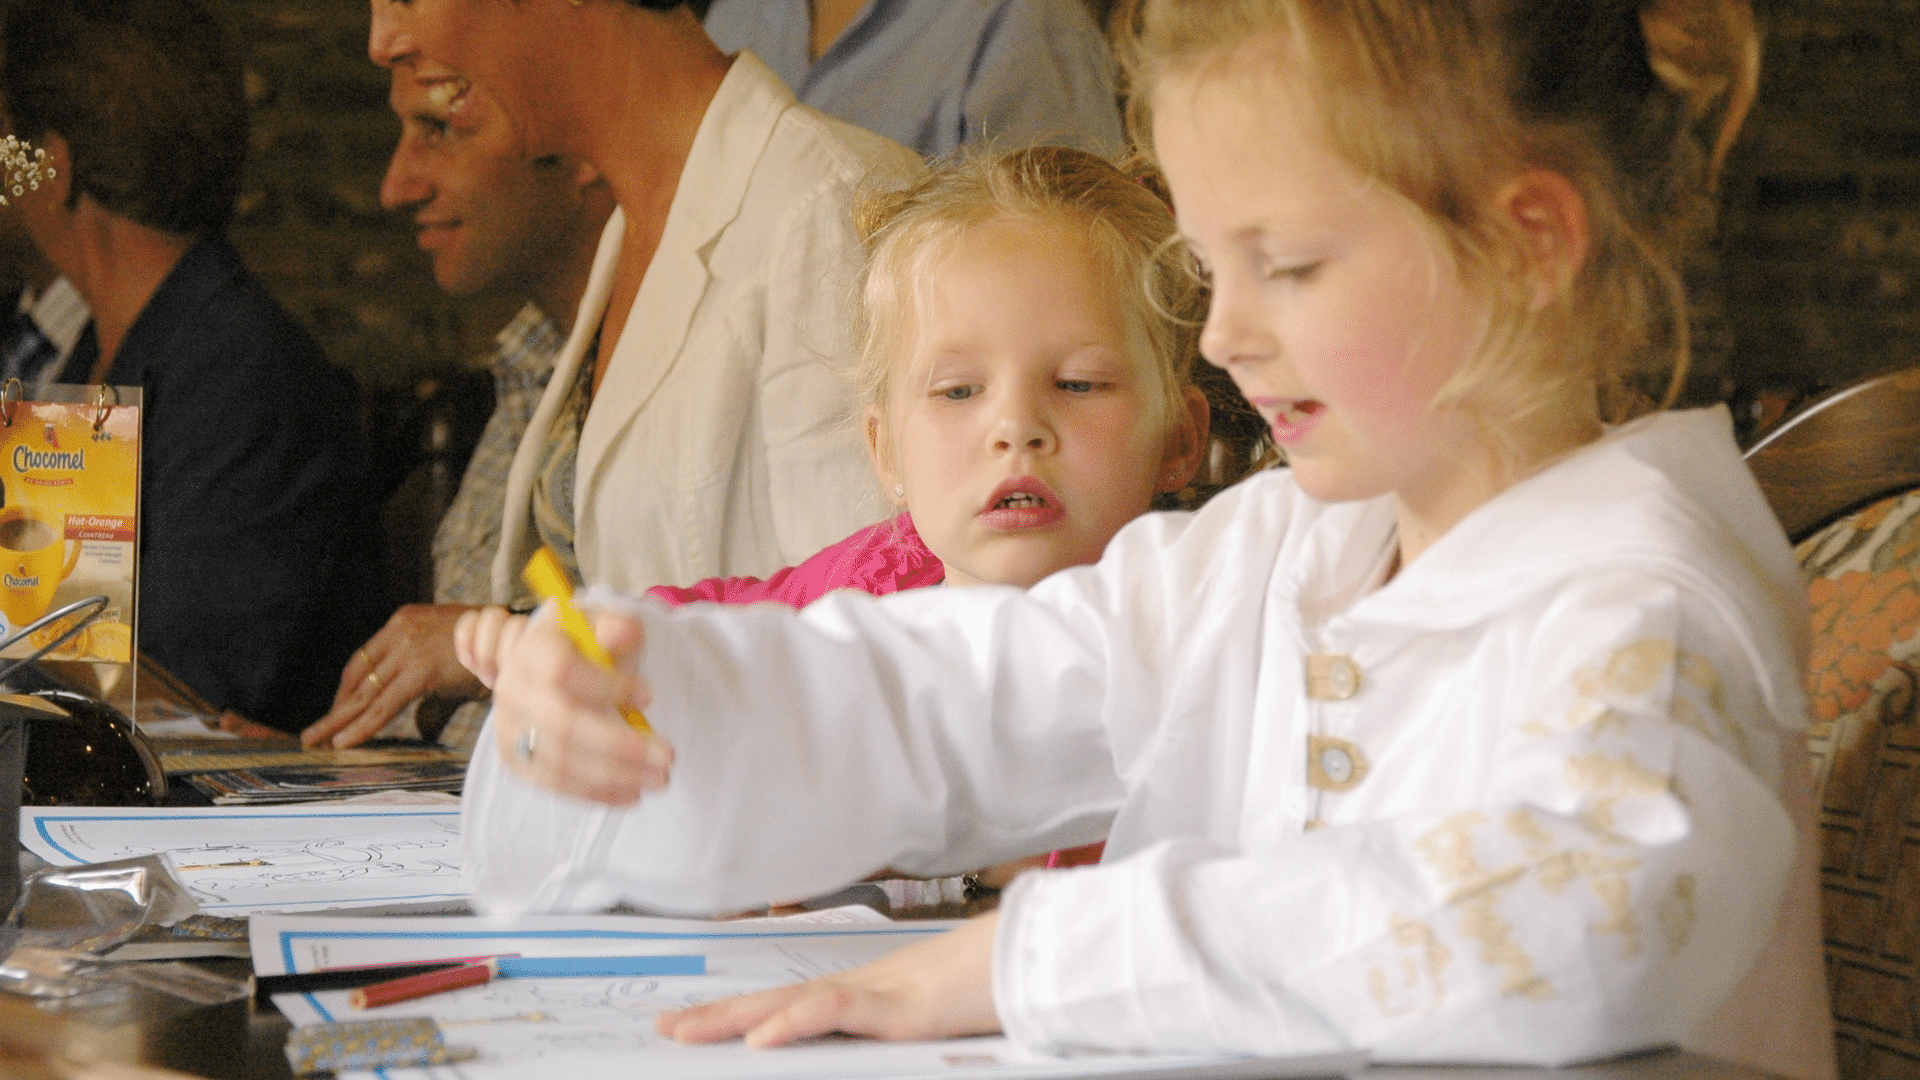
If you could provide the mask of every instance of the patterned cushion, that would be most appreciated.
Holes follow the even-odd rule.
[[[1796,551],[1808,581],[1814,636],[1808,681],[1812,719],[1810,738],[1823,837],[1823,902],[1829,982],[1833,996],[1841,1075],[1849,1080],[1920,1075],[1920,803],[1915,803],[1915,779],[1920,776],[1920,726],[1914,714],[1920,659],[1920,491],[1894,497],[1847,516],[1802,543]]]

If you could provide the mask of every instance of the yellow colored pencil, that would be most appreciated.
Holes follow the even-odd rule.
[[[538,597],[555,603],[560,626],[583,656],[596,665],[608,671],[616,670],[613,659],[598,641],[585,617],[572,602],[572,587],[556,556],[550,548],[542,546],[531,558],[523,571],[523,578]],[[654,731],[640,710],[623,703],[619,708],[620,715],[630,727],[643,734],[652,735]]]

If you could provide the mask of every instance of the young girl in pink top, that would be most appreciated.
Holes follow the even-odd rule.
[[[1263,425],[1218,371],[1196,372],[1194,335],[1202,308],[1193,279],[1164,243],[1173,221],[1160,197],[1095,154],[1043,146],[977,158],[930,171],[910,188],[871,197],[857,214],[870,256],[861,281],[864,341],[857,376],[867,402],[864,419],[873,464],[899,513],[766,578],[714,578],[686,587],[656,586],[648,594],[667,603],[776,601],[799,609],[834,589],[853,588],[876,595],[941,583],[1030,585],[1059,569],[1095,561],[1118,526],[1153,507],[1190,507],[1271,457]]]

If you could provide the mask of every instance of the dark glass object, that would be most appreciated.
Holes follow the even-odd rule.
[[[76,691],[59,688],[43,688],[30,691],[31,696],[58,708],[65,717],[48,715],[25,722],[26,747],[20,799],[22,805],[115,806],[160,804],[168,788],[158,761],[129,718],[112,706]]]

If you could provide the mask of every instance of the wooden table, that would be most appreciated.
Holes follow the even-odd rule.
[[[1366,1080],[1570,1080],[1777,1080],[1772,1074],[1682,1051],[1658,1051],[1602,1063],[1562,1069],[1523,1067],[1472,1066],[1374,1066],[1364,1074]],[[282,1048],[291,1025],[269,1006],[256,1011],[249,1026],[245,1071],[208,1074],[272,1080],[292,1080]]]
[[[21,999],[0,995],[0,1076],[15,1076],[9,1069],[51,1046],[83,1044],[106,1049],[108,1060],[135,1060],[218,1080],[291,1080],[292,1074],[283,1049],[292,1025],[267,1001],[256,997],[198,1010],[166,995],[147,992],[128,1001],[121,1001],[89,1017],[83,1012],[69,1013],[64,1022],[92,1027],[65,1041],[49,1032],[59,1014],[38,1013]],[[1369,1080],[1767,1080],[1772,1074],[1688,1052],[1657,1051],[1602,1063],[1569,1068],[1473,1066],[1374,1066],[1363,1075]],[[251,969],[248,960],[200,961],[230,976],[241,977]]]

